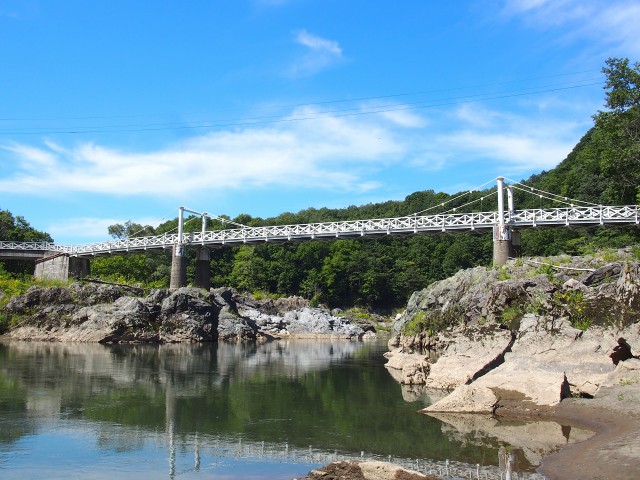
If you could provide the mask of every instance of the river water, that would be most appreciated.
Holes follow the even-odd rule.
[[[447,459],[469,463],[473,468],[497,465],[500,444],[515,448],[520,471],[533,471],[541,456],[566,443],[584,438],[585,433],[549,422],[502,423],[488,416],[445,417],[439,420],[417,412],[432,401],[427,392],[404,389],[384,369],[386,342],[316,341],[275,341],[262,345],[119,345],[0,342],[0,479],[162,479],[291,479],[333,459],[366,457],[407,463],[425,470],[443,465]]]

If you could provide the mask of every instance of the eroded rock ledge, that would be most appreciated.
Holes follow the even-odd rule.
[[[294,336],[307,338],[330,337],[353,339],[361,338],[366,333],[361,327],[321,309],[310,308],[306,300],[299,298],[258,300],[241,296],[231,289],[225,288],[206,290],[187,287],[174,290],[162,289],[153,290],[145,297],[131,296],[131,290],[120,286],[77,282],[67,287],[32,287],[25,294],[12,298],[1,313],[10,317],[12,326],[7,335],[15,339],[34,340],[113,343],[134,342],[157,343],[181,342],[266,340]]]
[[[557,258],[531,262],[514,261],[500,270],[480,267],[459,272],[454,276],[413,294],[404,313],[394,324],[395,335],[390,342],[388,369],[399,382],[405,384],[421,384],[448,392],[446,396],[426,408],[424,412],[547,414],[563,399],[569,397],[594,397],[602,387],[613,385],[616,380],[616,349],[621,338],[636,356],[640,351],[640,264],[625,251],[619,253],[622,261],[610,263],[594,258]],[[636,370],[636,363],[622,361],[627,367]],[[640,369],[633,378],[640,382]]]

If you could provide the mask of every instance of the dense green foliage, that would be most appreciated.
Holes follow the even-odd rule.
[[[30,226],[28,222],[21,216],[14,217],[8,210],[0,210],[0,238],[1,240],[33,242],[44,241],[52,242],[53,241],[49,234],[37,230]]]
[[[211,267],[212,281],[215,286],[232,286],[242,291],[263,292],[278,295],[300,295],[333,306],[356,305],[381,309],[404,305],[412,292],[453,274],[460,269],[480,265],[489,265],[492,257],[491,234],[466,234],[394,237],[278,245],[247,246],[212,250]],[[636,204],[640,182],[640,64],[631,65],[625,59],[609,59],[604,67],[607,111],[597,112],[594,127],[588,131],[565,160],[552,170],[532,176],[522,183],[541,190],[597,204]],[[464,211],[488,211],[496,209],[495,189],[450,195],[429,190],[413,193],[402,200],[337,209],[311,208],[295,213],[286,212],[274,218],[262,219],[243,214],[232,220],[247,226],[277,225],[402,216],[420,212],[438,213],[464,206]],[[527,255],[584,254],[603,247],[620,247],[638,243],[640,238],[636,227],[610,229],[603,228],[581,229],[527,230],[522,233],[523,253]],[[92,261],[92,275],[120,282],[139,283],[158,287],[168,286],[171,260],[169,252],[98,258]],[[177,217],[155,228],[129,222],[109,227],[109,234],[116,238],[169,233],[177,230]],[[534,208],[563,206],[520,190],[515,190],[516,208]],[[200,218],[189,217],[184,231],[200,231]],[[208,220],[208,229],[236,228],[227,222]],[[188,275],[193,280],[194,273],[193,250]]]
[[[0,240],[26,242],[53,241],[49,234],[35,229],[21,216],[15,216],[10,212],[6,210],[0,210]],[[0,276],[7,272],[17,274],[21,274],[27,272],[32,273],[33,269],[32,262],[12,260],[10,261],[0,261]]]

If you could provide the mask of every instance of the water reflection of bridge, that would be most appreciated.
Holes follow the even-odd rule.
[[[223,430],[215,419],[216,429],[205,423],[195,407],[223,406],[224,399],[238,392],[227,387],[244,382],[266,382],[268,378],[304,379],[320,370],[331,370],[333,362],[342,365],[351,358],[358,357],[367,344],[342,341],[295,341],[284,344],[274,343],[256,346],[212,345],[114,346],[10,342],[11,355],[3,357],[12,361],[0,362],[0,373],[20,387],[25,409],[34,431],[48,428],[51,419],[60,419],[59,425],[86,432],[88,438],[97,438],[99,450],[137,451],[136,458],[146,458],[148,446],[154,445],[161,473],[172,477],[203,477],[198,471],[218,474],[218,466],[240,465],[239,459],[251,463],[267,462],[304,465],[310,468],[336,460],[355,459],[389,460],[416,470],[442,476],[448,466],[450,474],[463,478],[499,479],[499,467],[469,465],[425,460],[422,449],[410,449],[398,454],[415,458],[400,458],[386,454],[400,451],[388,443],[378,444],[362,439],[349,445],[331,440],[322,443],[319,435],[270,434],[278,428],[254,428],[241,431]],[[530,426],[468,425],[454,419],[441,427],[443,435],[464,445],[480,443],[491,453],[485,463],[496,463],[495,451],[502,444],[507,443],[524,451],[523,461],[529,458],[524,447],[533,446],[535,451],[548,452],[569,442],[561,434],[553,436],[552,426],[540,426],[551,446],[543,447],[532,438]],[[364,384],[350,383],[351,394],[346,396],[352,404]],[[396,421],[392,435],[406,431],[420,418],[409,424]],[[273,412],[270,417],[258,417],[266,422],[288,420],[281,412]],[[329,432],[336,423],[318,422],[309,427]],[[415,402],[424,392],[404,392],[408,401]],[[134,419],[120,415],[127,407]],[[514,478],[542,478],[528,473]],[[122,397],[131,396],[131,403],[121,403]],[[378,392],[374,400],[379,403],[382,398]],[[217,402],[211,402],[212,395],[218,395]]]
[[[169,451],[169,478],[173,479],[191,471],[202,471],[202,465],[220,465],[238,459],[245,461],[267,461],[281,463],[311,465],[324,465],[337,461],[347,461],[351,460],[362,461],[368,460],[392,462],[405,468],[440,477],[470,480],[497,480],[505,478],[505,473],[500,466],[482,466],[447,460],[438,461],[377,455],[363,451],[359,453],[320,450],[310,445],[306,448],[294,447],[286,443],[282,444],[251,441],[240,438],[207,437],[196,434],[188,437],[182,437],[178,443],[171,428],[166,432]],[[544,476],[536,473],[514,471],[511,476],[511,480],[544,480]],[[193,452],[193,466],[179,465],[176,456],[176,450]],[[159,437],[156,441],[163,442],[163,438]]]

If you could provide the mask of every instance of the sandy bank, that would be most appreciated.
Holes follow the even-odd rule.
[[[551,480],[561,479],[566,480],[598,480],[602,479],[613,480],[637,480],[640,476],[640,385],[622,382],[614,386],[601,388],[595,399],[565,399],[557,408],[554,417],[556,421],[594,430],[596,434],[587,440],[568,446],[544,459],[539,470]]]

